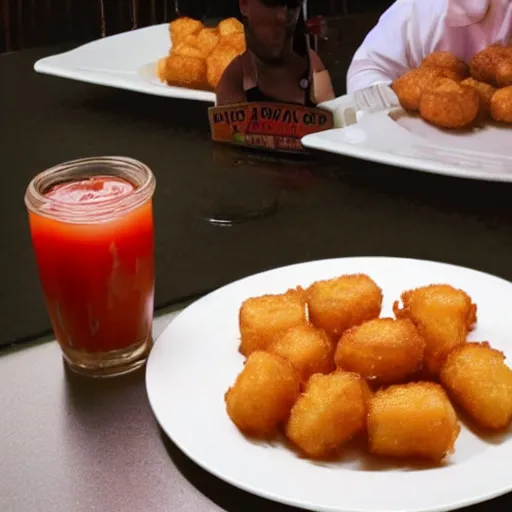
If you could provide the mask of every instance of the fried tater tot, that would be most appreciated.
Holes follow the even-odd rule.
[[[291,363],[283,358],[270,353],[258,351],[250,355],[232,387],[225,393],[225,400],[228,414],[239,430],[248,435],[256,437],[264,437],[269,436],[275,432],[278,426],[287,420],[291,409],[299,395],[300,377]]]
[[[239,312],[239,322],[241,341],[239,350],[246,357],[256,350],[266,350],[281,332],[291,327],[306,323],[306,300],[304,290],[297,288],[278,295],[267,295],[250,298],[244,301]]]
[[[166,81],[167,67],[167,57],[158,60],[157,63],[156,72],[157,76],[160,80],[164,82]]]
[[[365,381],[357,374],[338,371],[328,375],[316,374],[309,379],[305,391],[296,402],[291,411],[290,416],[285,428],[285,434],[303,453],[312,458],[325,458],[333,454],[340,446],[366,428],[367,403],[371,393]]]
[[[188,35],[179,45],[185,45],[195,49],[205,58],[211,54],[217,45],[220,39],[220,36],[216,28],[203,28],[200,32]]]
[[[420,99],[420,115],[426,121],[440,128],[453,129],[458,129],[463,128],[471,124],[476,118],[479,112],[480,102],[477,92],[472,88],[462,86],[458,83],[448,78],[439,78],[432,84],[426,87],[423,92]]]
[[[419,334],[414,324],[408,319],[397,320],[390,318],[382,318],[373,320],[352,328],[345,332],[337,346],[335,360],[337,367],[347,371],[352,371],[358,373],[366,379],[374,379],[378,382],[389,384],[401,382],[407,377],[417,372],[421,369],[425,347],[425,341]]]
[[[476,321],[477,306],[473,304],[470,297],[464,291],[456,289],[450,285],[431,285],[404,292],[401,297],[403,308],[397,300],[392,307],[396,318],[409,318],[416,326],[419,333],[425,340],[426,344],[424,358],[424,366],[433,376],[437,376],[445,359],[450,351],[456,347],[465,343],[468,332],[472,329]]]
[[[332,342],[325,332],[308,324],[302,324],[290,328],[283,332],[270,346],[268,351],[285,358],[290,361],[299,372],[303,381],[306,382],[310,376],[316,373],[329,373],[334,369],[333,346]]]
[[[363,274],[354,274],[352,275],[344,275],[337,278],[314,282],[306,291],[310,319],[315,326],[326,331],[333,340],[338,341],[339,337],[349,328],[380,316],[383,297],[381,290],[371,278]]]
[[[474,55],[470,62],[470,72],[472,77],[479,81],[488,83],[497,86],[497,78],[496,74],[498,65],[510,55],[510,49],[501,45],[494,44]]]
[[[192,45],[184,43],[181,43],[171,50],[170,56],[179,55],[185,57],[190,57],[202,60],[205,60],[203,55],[199,49]],[[195,45],[195,35],[192,38]],[[190,38],[189,41],[190,44]]]
[[[512,86],[508,86],[497,90],[493,96],[491,100],[491,117],[496,121],[508,123],[512,123]]]
[[[221,37],[220,41],[209,57],[207,59],[207,76],[209,85],[212,89],[216,88],[224,72],[231,62],[241,53],[225,39]]]
[[[421,97],[425,88],[439,78],[443,77],[450,78],[456,81],[460,78],[458,74],[451,70],[428,66],[411,70],[394,81],[391,85],[401,104],[404,109],[411,112],[415,112],[419,110]]]
[[[440,376],[441,382],[452,398],[455,404],[460,406],[478,425],[487,429],[504,429],[512,422],[512,370],[506,365],[504,354],[491,348],[489,343],[468,343],[453,350],[448,356],[443,366]]]
[[[203,23],[197,20],[192,19],[188,17],[181,17],[169,23],[169,29],[171,41],[174,47],[175,46],[185,41],[186,38],[190,35],[197,35],[204,27]]]
[[[456,414],[450,400],[441,386],[435,383],[423,382],[395,385],[379,391],[369,400],[368,429],[370,452],[374,455],[397,458],[427,459],[439,463],[449,454],[453,452],[455,443],[460,432],[460,428]]]
[[[465,87],[469,87],[475,90],[479,97],[479,111],[478,116],[482,119],[490,117],[490,105],[492,97],[496,91],[495,87],[487,83],[478,81],[471,77],[469,77],[461,82],[461,85]]]
[[[227,35],[222,37],[222,42],[231,46],[240,54],[244,53],[246,49],[246,45],[245,34],[242,32],[235,32]]]
[[[244,27],[242,23],[237,19],[232,17],[223,20],[219,22],[218,27],[217,27],[222,38],[223,37],[228,36],[234,33],[244,33]]]
[[[197,50],[199,50],[198,46],[197,45],[197,34],[189,34],[184,40],[179,42],[177,46],[186,46],[191,47]],[[171,50],[172,52],[172,47]]]
[[[461,81],[469,75],[469,66],[463,61],[450,52],[444,51],[436,51],[426,57],[422,63],[422,67],[429,67],[440,68],[450,70],[457,74]]]
[[[510,55],[510,56],[505,59],[498,64],[496,68],[496,82],[499,87],[503,87],[512,86],[512,49]]]
[[[202,55],[206,58],[213,52],[219,41],[220,37],[218,29],[214,28],[205,28],[200,31],[196,38],[196,47],[201,51]]]
[[[204,59],[173,52],[161,65],[159,62],[159,77],[169,85],[204,90],[208,88],[206,77],[206,64]]]

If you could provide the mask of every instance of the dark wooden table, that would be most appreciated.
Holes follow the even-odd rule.
[[[55,342],[34,342],[49,328],[36,275],[23,202],[23,192],[30,178],[42,169],[68,159],[101,154],[122,154],[140,159],[151,166],[158,181],[155,203],[157,256],[157,307],[182,301],[254,272],[282,265],[321,258],[360,255],[400,256],[437,260],[475,268],[512,280],[512,186],[447,178],[340,158],[331,160],[318,154],[305,161],[274,162],[253,155],[215,148],[209,140],[205,105],[145,96],[37,75],[31,71],[36,58],[59,51],[62,47],[22,52],[0,57],[0,149],[4,195],[0,203],[3,277],[0,295],[0,345],[26,340],[16,348],[4,349],[0,359],[0,455],[0,510],[9,512],[170,511],[286,511],[291,509],[256,498],[223,483],[194,465],[161,434],[147,403],[143,372],[104,382],[93,382],[65,373]],[[273,202],[277,206],[270,214],[226,228],[210,224],[204,217],[261,208]],[[467,510],[512,510],[511,495]]]

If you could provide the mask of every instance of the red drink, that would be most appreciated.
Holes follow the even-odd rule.
[[[70,162],[49,170],[35,178],[27,190],[26,198],[33,244],[48,311],[56,337],[62,348],[65,360],[78,372],[95,375],[109,375],[127,372],[143,364],[151,346],[154,286],[154,256],[152,199],[155,183],[150,170],[142,164],[128,159],[114,158],[100,158]]]

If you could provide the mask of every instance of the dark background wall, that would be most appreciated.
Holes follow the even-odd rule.
[[[95,39],[102,36],[171,20],[175,15],[175,4],[178,4],[182,13],[198,17],[225,17],[235,14],[237,7],[237,0],[0,0],[0,52],[10,51],[22,48],[71,41],[81,42]],[[309,0],[310,15],[320,14],[327,15],[345,15],[350,14],[364,18],[365,13],[382,13],[393,1],[391,0]]]

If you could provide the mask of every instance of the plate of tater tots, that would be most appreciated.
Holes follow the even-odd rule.
[[[202,298],[184,310],[158,338],[147,363],[146,386],[151,407],[164,432],[194,462],[222,480],[261,497],[309,510],[336,512],[436,512],[454,510],[497,497],[512,490],[512,320],[512,283],[478,271],[437,262],[383,257],[361,257],[316,261],[275,269],[234,282]]]
[[[215,103],[214,90],[224,71],[234,58],[245,51],[245,37],[243,24],[235,18],[227,18],[206,25],[202,22],[188,17],[179,17],[171,22],[114,35],[97,40],[61,54],[46,57],[36,62],[35,70],[41,73],[149,94]]]
[[[308,147],[423,171],[475,179],[498,181],[512,181],[512,147],[509,142],[512,136],[512,47],[495,44],[475,54],[468,64],[448,51],[438,51],[427,56],[418,68],[412,69],[388,84],[378,84],[372,96],[379,101],[384,91],[395,95],[395,100],[379,105],[366,105],[351,122],[340,121],[340,129],[307,136],[302,142]],[[350,103],[346,96],[332,102],[332,109],[339,109]],[[366,91],[356,91],[355,97],[372,98]]]
[[[222,19],[216,26],[207,27],[200,21],[185,17],[180,17],[169,24],[169,31],[171,44],[168,56],[163,57],[158,61],[157,70],[157,75],[160,81],[170,86],[186,88],[204,91],[214,91],[225,70],[235,57],[245,52],[246,47],[244,29],[243,24],[235,18]]]

